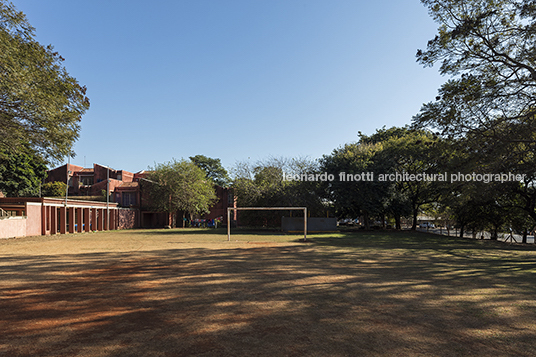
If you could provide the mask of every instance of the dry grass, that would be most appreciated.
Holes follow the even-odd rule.
[[[196,230],[124,231],[16,239],[0,241],[0,355],[13,356],[409,356],[536,356],[536,248],[409,233],[346,233],[311,236],[312,243],[297,243],[298,236],[234,233],[232,242],[227,242],[225,231]]]

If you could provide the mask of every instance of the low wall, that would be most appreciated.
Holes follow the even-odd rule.
[[[122,208],[118,208],[120,209],[117,209],[118,215],[118,224],[117,229],[127,229],[138,228],[138,217],[139,211],[135,209]]]
[[[308,232],[321,231],[337,231],[337,222],[336,218],[330,218],[308,217],[307,220],[307,228]],[[303,231],[304,225],[303,221],[303,217],[282,217],[282,231]]]
[[[22,237],[26,236],[26,232],[27,218],[22,216],[15,216],[17,217],[0,218],[0,238],[7,238]]]

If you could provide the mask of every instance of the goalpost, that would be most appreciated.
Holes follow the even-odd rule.
[[[236,211],[241,210],[302,210],[304,213],[304,242],[307,238],[307,207],[228,207],[227,212],[227,223],[228,241],[230,241],[231,231],[231,225],[230,214],[232,210]]]

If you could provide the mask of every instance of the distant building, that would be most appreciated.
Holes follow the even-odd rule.
[[[73,199],[83,196],[87,199],[110,196],[110,201],[116,203],[118,207],[137,210],[136,220],[136,227],[153,228],[168,226],[173,223],[169,214],[152,210],[148,194],[143,194],[140,183],[149,173],[145,171],[134,173],[123,170],[117,170],[97,164],[93,164],[93,168],[84,168],[80,166],[70,164],[66,164],[57,168],[48,171],[48,176],[45,182],[53,182],[58,181],[65,182],[68,186],[68,196]],[[218,201],[211,207],[210,212],[198,218],[210,220],[221,217],[225,222],[227,213],[227,207],[234,207],[235,203],[230,189],[217,186],[215,188]],[[183,217],[182,212],[177,212],[177,219]],[[176,222],[177,227],[182,227],[182,222]],[[109,184],[106,183],[109,178]]]
[[[0,201],[0,238],[5,238],[29,236],[88,232],[95,231],[135,228],[135,212],[127,209],[119,209],[115,203],[76,200],[61,198],[11,197],[2,197]]]
[[[53,182],[60,181],[68,184],[68,196],[103,196],[103,192],[108,191],[108,195],[115,191],[115,188],[120,186],[124,183],[132,183],[136,174],[123,170],[117,170],[94,163],[93,168],[84,168],[76,165],[66,164],[57,168],[48,171],[48,175],[45,182]],[[107,185],[107,179],[109,179],[109,185]]]

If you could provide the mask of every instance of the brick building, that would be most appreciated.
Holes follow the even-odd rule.
[[[73,233],[131,228],[135,228],[135,211],[128,209],[119,208],[116,203],[76,200],[60,198],[51,198],[5,197],[0,199],[0,238]]]
[[[149,196],[143,193],[140,183],[147,175],[147,171],[141,171],[137,173],[133,173],[123,170],[117,170],[94,163],[93,168],[84,168],[70,163],[48,171],[48,176],[45,182],[51,182],[60,181],[68,184],[68,194],[71,199],[81,196],[98,197],[96,196],[106,197],[103,192],[108,194],[110,201],[115,203],[120,207],[133,209],[138,211],[136,219],[136,227],[150,228],[164,227],[172,224],[170,215],[165,213],[152,210]],[[211,220],[220,217],[225,221],[228,207],[234,206],[234,201],[230,189],[217,186],[215,188],[218,199],[217,203],[211,208],[209,213],[199,218]],[[177,217],[182,217],[182,212],[177,212]],[[181,222],[177,222],[176,226],[182,226]]]

